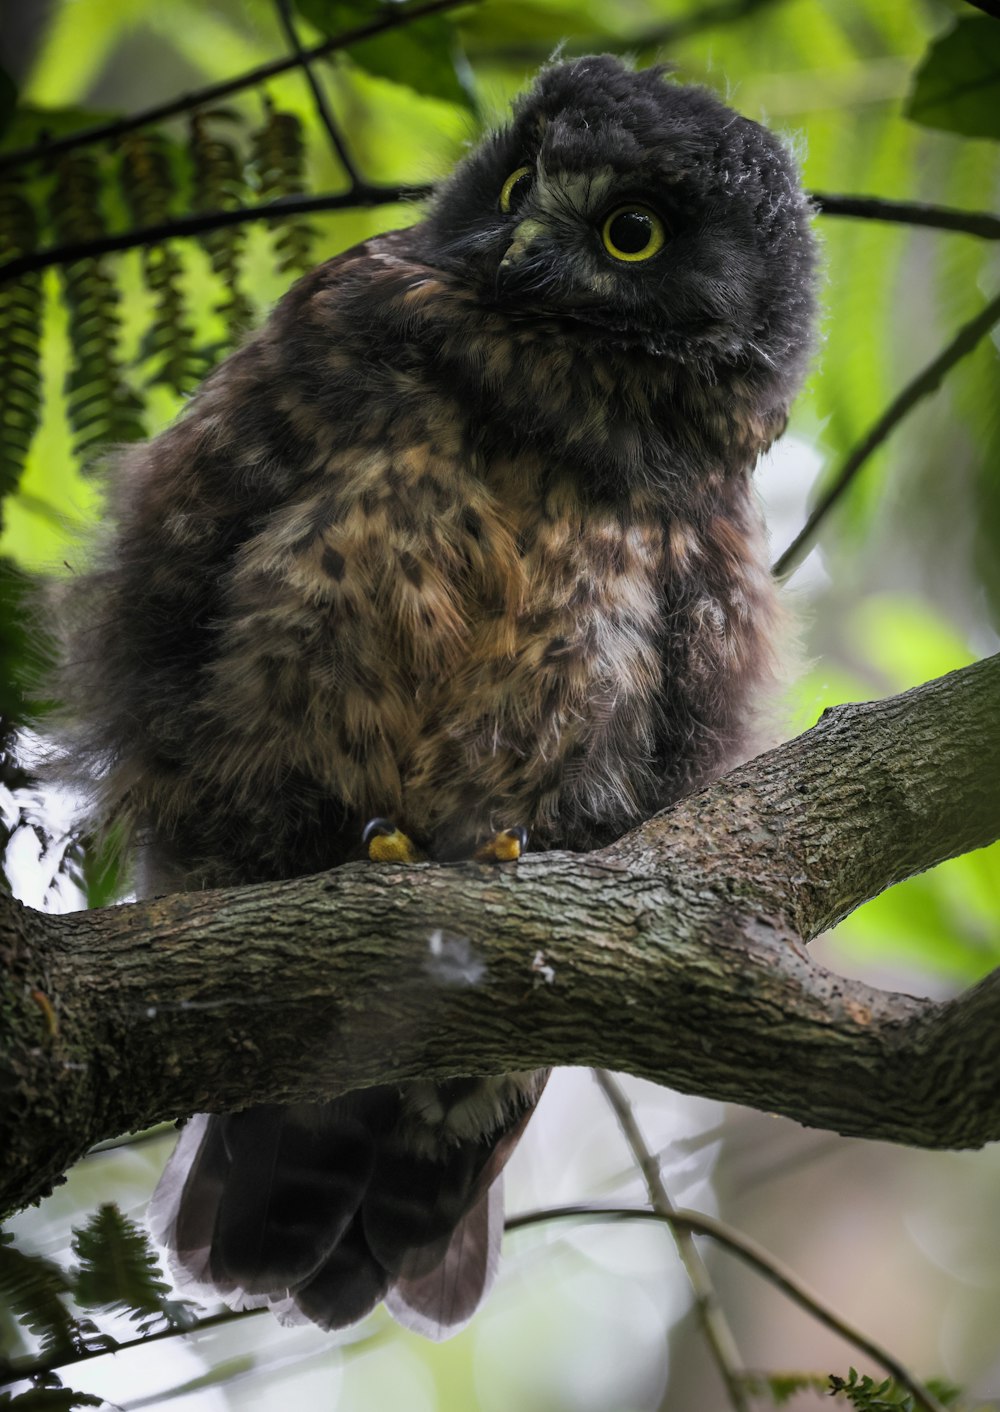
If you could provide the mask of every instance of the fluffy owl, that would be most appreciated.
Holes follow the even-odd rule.
[[[782,430],[807,357],[813,308],[810,213],[789,154],[773,135],[700,90],[604,56],[551,64],[437,191],[420,223],[351,248],[298,281],[256,335],[211,375],[179,420],[150,444],[126,451],[114,466],[109,539],[95,568],[78,578],[68,693],[86,726],[72,748],[98,782],[98,813],[132,833],[145,892],[245,883],[324,870],[356,854],[367,823],[373,847],[394,826],[429,858],[502,857],[497,839],[579,851],[600,846],[721,771],[747,748],[756,696],[771,674],[779,616],[750,478],[756,458]],[[467,1321],[493,1279],[502,1224],[501,1171],[537,1100],[545,1072],[375,1087],[327,1102],[194,1118],[185,1128],[153,1201],[152,1222],[186,1287],[336,1329],[385,1301],[401,1321],[439,1338]]]

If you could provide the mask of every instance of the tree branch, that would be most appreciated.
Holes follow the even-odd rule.
[[[292,11],[291,0],[276,0],[279,19],[290,47],[300,62],[303,73],[312,94],[317,115],[328,135],[335,152],[346,173],[352,190],[364,184],[355,166],[326,98],[325,94],[304,47],[299,38]]]
[[[545,853],[508,866],[352,864],[315,877],[224,891],[175,895],[91,913],[46,917],[8,901],[0,922],[0,1005],[7,1037],[0,1058],[0,1211],[39,1196],[87,1146],[127,1129],[200,1110],[231,1110],[252,1102],[316,1100],[372,1083],[581,1063],[632,1072],[682,1090],[745,1103],[844,1133],[935,1147],[977,1146],[1000,1137],[1000,970],[958,998],[941,1003],[886,992],[832,975],[810,961],[801,944],[887,885],[1000,836],[1000,655],[893,699],[829,711],[813,730],[749,763],[598,853]]]
[[[749,1237],[713,1217],[682,1208],[670,1212],[624,1207],[599,1208],[573,1205],[534,1210],[507,1220],[507,1232],[558,1219],[635,1220],[659,1221],[668,1225],[675,1237],[681,1232],[708,1236],[779,1289],[791,1300],[888,1371],[899,1384],[912,1394],[917,1406],[927,1412],[945,1412],[943,1405],[909,1369],[862,1330],[852,1325],[810,1289],[787,1267]]]
[[[809,197],[821,215],[903,224],[969,234],[986,240],[1000,240],[1000,217],[988,212],[968,211],[927,203],[893,201],[882,198],[811,192]]]
[[[750,1412],[747,1377],[738,1348],[710,1274],[690,1231],[671,1223],[669,1227],[693,1294],[695,1314],[726,1390],[733,1412]],[[614,1113],[622,1134],[645,1181],[651,1206],[669,1222],[676,1210],[664,1183],[659,1157],[648,1148],[623,1087],[608,1070],[596,1069],[593,1075]]]
[[[803,559],[815,538],[818,528],[845,493],[862,467],[895,428],[918,403],[938,389],[947,373],[964,357],[969,354],[1000,320],[1000,293],[972,319],[967,322],[936,358],[905,386],[862,440],[853,450],[819,499],[803,527],[772,567],[778,579],[786,578]]]
[[[420,4],[391,6],[376,18],[311,47],[266,63],[234,77],[128,115],[70,133],[58,139],[44,138],[27,146],[0,153],[0,172],[37,159],[49,159],[72,150],[106,141],[116,141],[124,134],[218,102],[234,93],[260,85],[268,79],[300,66],[305,61],[320,59],[380,33],[402,27],[421,18],[480,2],[476,0],[424,0]]]
[[[364,184],[339,193],[283,197],[253,205],[199,212],[184,217],[174,217],[152,226],[139,227],[94,238],[40,249],[0,263],[0,285],[50,267],[68,265],[80,260],[162,243],[166,239],[198,235],[233,225],[286,218],[290,216],[416,201],[425,198],[433,189],[429,186],[385,186]]]

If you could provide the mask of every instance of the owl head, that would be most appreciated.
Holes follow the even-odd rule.
[[[467,280],[482,301],[520,318],[554,317],[594,341],[697,366],[700,373],[721,375],[723,364],[739,368],[741,375],[796,382],[808,350],[813,304],[813,250],[809,208],[789,152],[772,133],[726,107],[705,89],[673,83],[662,65],[636,71],[610,55],[551,64],[515,104],[510,123],[484,139],[438,191],[422,229],[426,260]]]

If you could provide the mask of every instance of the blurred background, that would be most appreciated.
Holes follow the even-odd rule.
[[[558,45],[671,60],[683,81],[702,83],[794,144],[809,190],[992,211],[1000,192],[1000,21],[955,0],[482,0],[341,52],[315,67],[356,167],[370,183],[420,185],[440,177]],[[173,241],[160,256],[132,250],[99,262],[104,294],[74,292],[72,274],[51,267],[0,302],[9,356],[0,351],[2,515],[0,613],[7,879],[26,903],[65,910],[109,900],[117,883],[73,835],[73,801],[35,788],[29,766],[45,713],[23,686],[33,646],[19,597],[25,576],[57,575],[100,509],[91,465],[103,442],[156,432],[241,329],[259,320],[300,268],[416,217],[411,203],[310,214],[278,231],[260,222],[203,244]],[[665,1227],[561,1222],[509,1234],[500,1281],[484,1312],[452,1342],[435,1347],[397,1329],[380,1310],[346,1338],[287,1328],[260,1314],[80,1364],[66,1380],[119,1408],[276,1409],[288,1407],[506,1412],[716,1412],[730,1405],[694,1318],[685,1275]],[[1000,1153],[931,1153],[838,1138],[785,1120],[625,1081],[674,1203],[717,1215],[754,1238],[915,1371],[960,1385],[965,1408],[1000,1398]],[[997,650],[1000,619],[1000,366],[995,328],[899,426],[827,518],[786,592],[799,626],[801,654],[773,727],[776,740],[809,727],[828,704],[892,694]],[[758,474],[776,557],[800,529],[811,504],[891,400],[1000,289],[1000,243],[968,234],[832,215],[818,217],[824,274],[822,343],[789,429]],[[299,70],[225,97],[192,125],[188,113],[158,125],[159,176],[136,175],[151,150],[116,138],[91,151],[88,172],[40,162],[0,174],[0,256],[285,191],[343,192],[349,183]],[[272,0],[7,0],[0,12],[0,153],[170,100],[286,55],[289,41]],[[891,988],[946,997],[1000,963],[1000,850],[997,846],[946,864],[875,899],[814,946],[825,966]],[[642,1203],[647,1194],[605,1099],[586,1070],[556,1074],[508,1172],[508,1211],[590,1200]],[[767,1282],[706,1243],[703,1248],[746,1367],[771,1372],[880,1372]],[[174,1137],[167,1134],[84,1159],[51,1198],[7,1224],[21,1248],[69,1264],[71,1229],[107,1200],[138,1220]],[[309,45],[381,11],[357,0],[299,0],[293,12],[300,39]],[[114,345],[97,371],[73,346],[73,321],[87,318],[88,297],[115,323]],[[8,349],[27,347],[28,308],[43,311],[35,353],[43,392],[27,394]],[[0,1307],[0,1353],[18,1357],[35,1345]],[[190,157],[215,142],[215,177],[190,184]],[[788,1399],[795,1412],[830,1404],[817,1389]],[[86,392],[103,386],[114,408],[96,420]],[[17,763],[7,747],[22,726]]]

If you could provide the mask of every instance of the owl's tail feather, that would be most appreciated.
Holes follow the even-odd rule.
[[[467,1323],[489,1291],[497,1275],[504,1224],[503,1178],[500,1174],[482,1195],[477,1203],[459,1222],[455,1228],[443,1260],[424,1275],[398,1279],[386,1297],[386,1306],[397,1322],[428,1338],[439,1341],[451,1336]]]
[[[451,1336],[470,1319],[495,1278],[504,1223],[499,1172],[528,1115],[500,1137],[456,1144],[437,1160],[389,1151],[379,1139],[399,1098],[392,1090],[373,1088],[323,1105],[259,1106],[228,1116],[197,1115],[186,1125],[150,1204],[149,1221],[154,1237],[170,1251],[172,1270],[180,1290],[206,1302],[221,1298],[237,1309],[270,1305],[284,1322],[311,1321],[329,1330],[344,1327],[365,1316],[384,1298],[395,1319],[434,1340]]]

